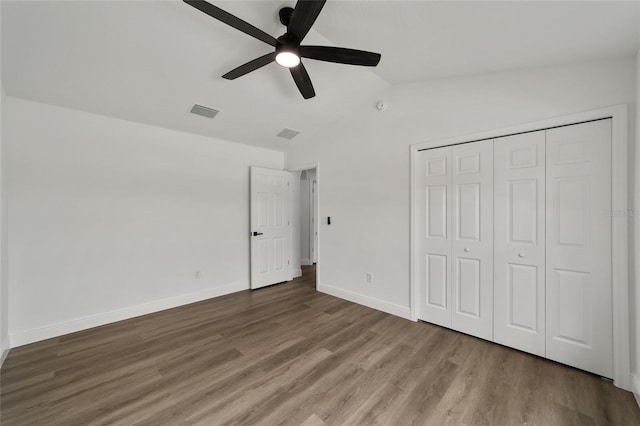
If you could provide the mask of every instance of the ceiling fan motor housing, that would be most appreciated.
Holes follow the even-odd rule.
[[[284,51],[293,53],[297,56],[299,56],[299,42],[293,37],[287,33],[281,36],[277,40],[275,53],[286,52]]]
[[[280,21],[283,25],[288,26],[294,9],[290,7],[284,7],[279,10],[279,17]]]

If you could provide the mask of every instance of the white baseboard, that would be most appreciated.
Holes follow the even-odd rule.
[[[410,308],[385,301],[358,293],[328,285],[323,283],[318,283],[317,288],[318,291],[359,304],[400,317],[411,320]]]
[[[313,263],[312,260],[308,259],[301,259],[301,265],[305,266],[309,266],[314,264]]]
[[[302,276],[302,269],[298,269],[293,271],[293,278],[296,278]]]
[[[73,320],[60,322],[50,325],[29,330],[21,331],[10,334],[11,347],[16,347],[55,337],[115,322],[196,302],[248,289],[250,284],[246,281],[239,282],[181,295],[170,298],[158,300],[134,306],[89,316]]]
[[[632,373],[631,375],[632,385],[632,390],[637,403],[640,407],[640,377],[636,373]]]
[[[0,342],[0,368],[1,368],[4,362],[4,361],[8,355],[10,347],[10,341],[9,336],[6,336],[6,338]]]

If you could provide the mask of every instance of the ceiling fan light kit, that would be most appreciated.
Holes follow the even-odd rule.
[[[280,22],[287,27],[286,33],[276,39],[272,36],[235,16],[203,0],[184,0],[184,2],[206,14],[275,48],[274,52],[267,54],[248,62],[223,75],[223,78],[232,80],[256,70],[274,61],[284,67],[288,68],[300,92],[305,99],[314,97],[315,93],[312,83],[301,58],[305,58],[350,65],[375,66],[379,63],[381,55],[377,53],[339,47],[319,46],[304,46],[300,44],[311,28],[325,4],[327,0],[298,0],[295,8],[285,7],[279,10]]]
[[[284,67],[289,68],[295,67],[299,65],[301,61],[300,58],[299,50],[295,44],[288,41],[283,36],[277,40],[276,49],[276,54],[275,61],[280,65]]]
[[[295,53],[287,50],[279,52],[276,56],[275,61],[280,65],[287,68],[291,68],[296,66],[300,64],[300,60],[299,56]]]

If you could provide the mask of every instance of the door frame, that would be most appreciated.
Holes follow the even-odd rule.
[[[410,213],[411,217],[410,228],[410,311],[412,321],[418,321],[417,303],[418,285],[417,238],[413,235],[417,228],[418,212],[416,192],[418,185],[417,167],[418,151],[426,149],[501,137],[519,133],[541,130],[553,127],[569,125],[592,120],[612,118],[612,167],[612,208],[612,290],[613,312],[613,377],[615,386],[631,391],[631,385],[629,329],[628,234],[629,209],[628,198],[628,105],[623,104],[534,122],[415,144],[410,146],[410,168],[411,200]]]
[[[316,179],[312,180],[310,184],[311,188],[310,201],[311,205],[310,214],[310,233],[311,231],[310,240],[310,260],[312,264],[316,264],[317,262],[318,241],[317,236],[319,226],[318,225],[318,217],[316,208],[318,191],[317,193],[317,172],[316,174]]]
[[[294,172],[300,172],[303,170],[316,169],[316,192],[315,199],[316,203],[314,206],[314,211],[316,219],[317,239],[316,262],[316,290],[320,281],[321,271],[320,273],[321,258],[320,254],[321,232],[318,220],[320,217],[320,162],[313,163],[308,163],[290,167],[286,167],[285,171]]]

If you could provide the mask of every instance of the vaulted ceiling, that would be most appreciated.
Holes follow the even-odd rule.
[[[292,143],[274,136],[285,127],[310,134],[348,115],[356,108],[371,108],[378,94],[390,86],[424,80],[633,55],[638,47],[638,4],[634,2],[534,2],[328,1],[304,44],[334,45],[381,52],[383,58],[377,68],[356,67],[309,60],[305,62],[318,96],[305,101],[298,92],[287,70],[274,63],[234,81],[223,80],[221,75],[243,63],[269,52],[270,46],[237,31],[178,1],[1,1],[2,58],[2,82],[8,95],[138,122],[280,150]],[[210,1],[276,37],[285,32],[277,17],[280,7],[296,5],[294,1]],[[196,102],[222,111],[213,121],[188,113]]]

